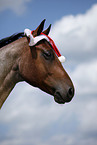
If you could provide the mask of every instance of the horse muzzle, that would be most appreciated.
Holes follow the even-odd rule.
[[[72,99],[74,95],[74,88],[72,87],[73,88],[69,88],[67,92],[65,89],[64,93],[65,92],[64,94],[63,91],[57,90],[56,90],[54,94],[54,98],[55,102],[60,103],[58,104],[63,104],[67,102],[70,102]]]

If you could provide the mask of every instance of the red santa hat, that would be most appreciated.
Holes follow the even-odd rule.
[[[30,38],[29,46],[33,46],[38,42],[43,39],[45,39],[51,43],[49,44],[51,44],[53,49],[58,57],[58,58],[61,63],[65,62],[65,58],[66,57],[62,56],[61,55],[53,40],[47,35],[43,33],[42,32],[39,36],[33,37],[32,33],[34,32],[28,29],[25,29],[24,32],[25,35]]]

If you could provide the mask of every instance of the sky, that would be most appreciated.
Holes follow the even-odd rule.
[[[72,101],[63,105],[59,105],[54,101],[53,97],[43,92],[37,88],[31,86],[24,82],[17,84],[14,89],[11,93],[0,111],[0,145],[88,145],[97,145],[97,80],[97,0],[55,0],[51,1],[41,0],[0,0],[0,39],[11,35],[17,32],[23,32],[26,27],[33,30],[38,26],[43,19],[46,19],[45,28],[52,24],[50,36],[54,41],[59,49],[62,55],[66,56],[66,61],[63,65],[66,70],[70,76],[74,84],[75,88],[75,95]]]

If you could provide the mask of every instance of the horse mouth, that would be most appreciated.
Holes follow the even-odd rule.
[[[65,96],[64,99],[59,92],[55,92],[54,97],[55,102],[57,102],[59,104],[64,104],[71,101],[71,99]]]

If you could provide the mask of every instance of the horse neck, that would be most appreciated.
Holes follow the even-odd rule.
[[[6,99],[10,93],[11,91],[14,87],[16,83],[22,80],[20,76],[19,77],[18,68],[18,64],[21,57],[25,50],[24,51],[24,46],[27,45],[27,40],[24,36],[24,38],[22,38],[0,49],[0,109]]]

